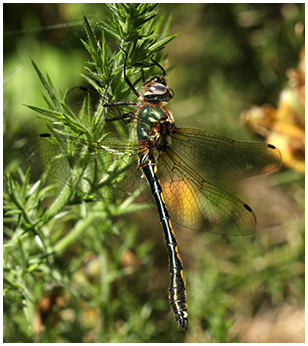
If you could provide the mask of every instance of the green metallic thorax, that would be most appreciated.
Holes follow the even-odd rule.
[[[167,111],[158,105],[154,105],[149,103],[145,103],[139,106],[138,121],[137,132],[138,140],[142,141],[146,141],[147,140],[151,130],[159,121],[162,117],[166,117],[166,115],[168,115]]]

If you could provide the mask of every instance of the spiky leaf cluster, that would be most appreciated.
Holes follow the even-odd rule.
[[[155,54],[155,59],[159,62],[163,64],[163,58],[160,52],[176,35],[168,36],[168,30],[170,26],[171,18],[167,18],[163,15],[158,16],[158,4],[140,4],[132,3],[130,4],[106,4],[106,8],[110,11],[112,17],[100,22],[99,26],[102,30],[102,37],[101,42],[98,42],[94,32],[86,18],[84,18],[88,41],[83,43],[90,54],[92,60],[87,63],[86,69],[90,78],[87,80],[91,83],[96,82],[101,86],[106,86],[112,75],[113,81],[110,97],[116,100],[122,100],[128,97],[130,91],[123,79],[123,72],[124,54],[119,47],[120,45],[128,54],[128,75],[133,81],[137,81],[141,79],[140,68],[152,67],[151,58]],[[114,39],[116,44],[113,52],[106,41],[105,35]]]

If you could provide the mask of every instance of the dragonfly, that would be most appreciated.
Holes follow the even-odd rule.
[[[128,138],[107,137],[100,141],[91,141],[74,136],[56,133],[42,134],[30,139],[24,146],[25,155],[30,162],[60,181],[88,195],[98,195],[104,198],[114,198],[113,193],[109,186],[115,186],[117,196],[124,194],[135,185],[136,178],[147,182],[158,212],[163,231],[168,254],[170,278],[169,293],[169,301],[179,328],[188,329],[188,318],[186,289],[182,261],[171,221],[196,231],[206,231],[223,235],[248,235],[254,232],[256,227],[256,217],[251,208],[239,199],[208,181],[210,177],[222,179],[239,179],[277,171],[281,164],[280,150],[273,145],[261,142],[236,140],[205,130],[192,127],[177,127],[172,114],[167,105],[174,95],[173,89],[167,85],[166,72],[163,67],[152,58],[153,63],[160,69],[162,73],[145,81],[139,94],[127,75],[127,53],[121,46],[124,54],[123,74],[125,81],[139,101],[108,102],[106,96],[112,77],[102,98],[105,122],[128,127]]]

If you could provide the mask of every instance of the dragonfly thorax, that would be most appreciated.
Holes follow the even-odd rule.
[[[141,93],[142,101],[156,104],[160,104],[164,105],[168,103],[170,99],[174,96],[174,92],[171,88],[167,86],[166,80],[162,77],[158,76],[155,76],[146,81],[143,86],[141,90]]]

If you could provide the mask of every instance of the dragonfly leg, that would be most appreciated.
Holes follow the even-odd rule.
[[[104,119],[107,123],[107,121],[112,121],[123,120],[128,123],[132,118],[135,113],[133,112],[129,112],[121,114],[117,115],[119,116],[109,117],[107,115],[107,109],[108,107],[127,106],[136,106],[137,104],[136,102],[130,101],[126,101],[122,102],[110,103],[103,104],[103,107],[105,107],[104,114]]]
[[[107,123],[107,121],[112,121],[123,120],[128,123],[130,121],[126,121],[129,119],[133,116],[134,112],[130,112],[124,113],[114,117],[108,117],[107,115],[107,111],[108,107],[125,106],[134,106],[138,105],[138,103],[133,101],[123,101],[125,102],[105,103],[103,104],[104,110],[104,119]],[[108,100],[108,91],[112,83],[112,77],[109,70],[108,69],[108,73],[110,78],[104,94],[103,101]]]
[[[131,82],[126,74],[126,70],[128,55],[127,51],[120,45],[119,48],[125,53],[124,64],[123,68],[124,78],[126,82],[130,88],[138,98],[139,100],[140,96],[140,95],[135,88]]]
[[[156,61],[153,59],[154,54],[151,58],[151,60],[154,64],[155,65],[159,67],[162,71],[162,77],[164,78],[166,74],[166,72],[164,68]]]

